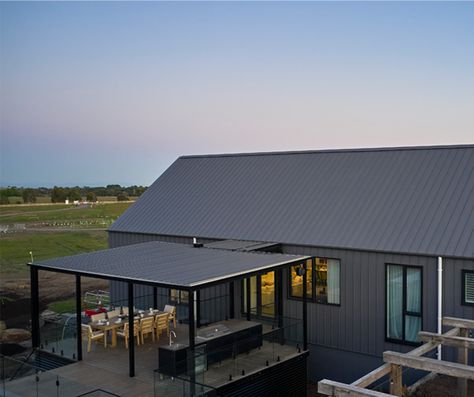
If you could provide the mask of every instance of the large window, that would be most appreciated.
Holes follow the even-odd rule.
[[[416,267],[388,264],[386,268],[386,336],[388,340],[412,343],[419,343],[418,333],[422,327],[422,268]]]
[[[309,260],[306,263],[307,279],[307,298],[320,303],[340,305],[340,262],[338,259],[320,258],[315,258],[315,261]],[[297,265],[290,268],[290,274],[289,297],[303,298],[303,277],[300,270],[301,266]]]
[[[474,270],[463,270],[462,273],[462,304],[467,305],[474,305]]]

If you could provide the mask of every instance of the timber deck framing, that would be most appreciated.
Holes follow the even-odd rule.
[[[376,369],[349,385],[324,379],[318,383],[318,392],[328,396],[340,397],[350,395],[356,397],[382,397],[393,396],[402,397],[403,391],[402,367],[406,367],[454,377],[458,378],[457,397],[468,397],[468,380],[474,380],[474,367],[468,364],[468,350],[474,348],[474,339],[469,336],[469,330],[474,329],[474,320],[448,317],[443,317],[443,326],[454,327],[443,334],[437,334],[423,331],[418,334],[424,344],[408,353],[401,353],[389,351],[384,352],[383,357],[385,364]],[[422,356],[441,345],[455,347],[458,352],[458,363],[444,361]],[[389,394],[367,389],[372,384],[386,375],[390,377],[390,385]]]

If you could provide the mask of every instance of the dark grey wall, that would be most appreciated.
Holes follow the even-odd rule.
[[[461,305],[463,288],[462,283],[462,270],[474,270],[474,260],[468,260],[448,258],[443,259],[443,315],[446,316],[474,319],[474,306]],[[453,361],[456,357],[455,348],[443,347],[443,359],[447,359]],[[474,365],[474,351],[469,351],[469,361],[470,365]]]
[[[109,248],[112,248],[121,246],[141,243],[151,241],[161,241],[175,243],[192,244],[192,237],[174,236],[157,235],[149,234],[129,233],[117,232],[109,232],[108,235]],[[198,242],[199,242],[204,244],[219,240],[211,239],[204,239],[198,238]]]
[[[282,245],[283,253],[300,254],[341,259],[341,306],[334,306],[308,302],[308,334],[309,342],[315,351],[311,356],[310,363],[318,359],[318,352],[326,352],[319,357],[324,363],[325,371],[321,372],[318,365],[309,365],[311,378],[320,378],[320,374],[328,371],[333,374],[333,379],[345,379],[347,372],[345,368],[325,358],[329,348],[346,352],[348,357],[358,357],[360,369],[378,365],[374,358],[380,358],[385,350],[406,352],[414,348],[400,344],[385,342],[385,264],[390,263],[419,266],[423,267],[423,330],[437,332],[437,258],[422,256],[391,254],[297,246]],[[461,269],[474,269],[474,260],[444,259],[444,284],[443,315],[474,318],[474,307],[461,305]],[[284,314],[299,313],[300,301],[288,300],[288,272],[284,272]],[[452,354],[447,354],[446,358],[453,358]],[[364,361],[360,361],[362,357],[366,357]],[[327,350],[317,349],[323,347]]]
[[[458,317],[470,319],[474,319],[474,306],[461,305],[462,285],[462,270],[474,270],[474,260],[453,259],[447,258],[443,260],[443,299],[443,313],[447,316]]]

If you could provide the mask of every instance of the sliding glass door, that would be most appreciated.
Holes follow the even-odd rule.
[[[265,317],[269,317],[273,318],[275,315],[275,272],[272,271],[260,276],[260,282],[261,302],[260,306],[261,312],[261,316]]]
[[[250,277],[250,308],[251,315],[259,317],[274,318],[275,314],[275,272],[274,271],[259,275]],[[242,312],[247,313],[247,285],[248,279],[244,279],[242,283]]]

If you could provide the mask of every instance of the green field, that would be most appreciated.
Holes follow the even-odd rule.
[[[98,202],[117,202],[117,197],[115,196],[98,196],[97,199]],[[9,196],[8,199],[9,203],[13,205],[18,204],[23,204],[23,198],[20,196]],[[51,203],[51,198],[48,196],[37,196],[36,199],[36,204],[44,204]],[[130,196],[129,199],[130,201],[134,201],[139,197],[131,196]],[[86,200],[86,196],[81,199]]]
[[[61,204],[21,206],[4,206],[0,208],[0,224],[22,223],[33,222],[45,222],[47,221],[54,222],[93,219],[115,219],[125,211],[132,203],[130,202],[118,202],[111,204],[97,204],[85,206],[78,206]]]
[[[48,305],[48,309],[53,311],[57,313],[74,313],[76,309],[76,304],[75,297],[73,297],[68,299],[52,302]]]
[[[107,248],[107,231],[86,231],[44,232],[29,232],[8,234],[0,237],[0,277],[6,276],[19,275],[27,272],[26,263],[31,261],[29,252],[32,251],[35,261],[103,249]]]
[[[109,225],[123,213],[132,203],[127,201],[107,204],[96,204],[92,206],[76,207],[72,205],[59,204],[18,206],[6,206],[0,207],[0,224],[24,223],[27,229],[10,233],[0,234],[0,277],[17,277],[24,276],[27,271],[26,263],[30,261],[30,252],[31,250],[35,261],[93,251],[107,248],[107,233],[103,225]],[[101,226],[102,230],[90,230],[91,227]],[[32,223],[36,230],[27,230]]]

